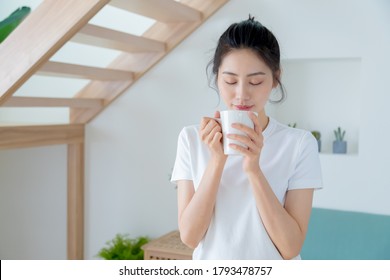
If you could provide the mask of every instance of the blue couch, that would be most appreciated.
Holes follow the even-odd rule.
[[[332,260],[390,260],[390,216],[384,215],[378,215],[365,213],[313,208],[306,238],[301,254],[302,260]]]

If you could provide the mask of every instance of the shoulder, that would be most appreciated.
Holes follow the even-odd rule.
[[[196,144],[200,142],[199,133],[199,125],[190,125],[182,128],[179,134],[179,142],[180,142],[187,145],[192,145]]]
[[[199,127],[199,125],[190,125],[183,127],[181,131],[181,133],[187,134],[190,135],[196,133],[198,133]]]
[[[199,132],[199,125],[191,125],[183,127],[181,131],[180,132],[180,137],[193,138],[198,138]]]
[[[273,125],[272,134],[271,136],[276,137],[283,140],[286,145],[294,145],[297,149],[301,148],[308,146],[316,146],[317,142],[315,138],[310,131],[298,128],[290,127],[275,120],[270,118],[270,123]]]
[[[298,139],[315,139],[311,132],[303,129],[290,127],[277,121],[277,120],[270,118],[270,123],[274,126],[273,130],[273,134],[278,134],[278,133],[282,134],[287,137]]]

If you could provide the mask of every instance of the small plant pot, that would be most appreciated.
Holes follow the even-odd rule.
[[[318,152],[321,152],[321,140],[317,140],[318,146]]]
[[[333,153],[338,154],[345,154],[347,151],[347,142],[345,141],[333,141]]]

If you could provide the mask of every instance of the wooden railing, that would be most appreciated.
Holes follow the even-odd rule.
[[[0,46],[0,107],[69,107],[69,124],[40,125],[12,124],[0,124],[0,149],[9,149],[59,144],[68,144],[68,213],[67,254],[69,259],[84,259],[84,252],[84,143],[84,127],[113,101],[133,84],[145,73],[216,11],[225,4],[228,0],[144,0],[45,0],[36,10],[32,12]],[[22,97],[13,95],[30,77],[37,74],[55,76],[87,79],[91,81],[81,91],[74,93],[72,98]],[[79,43],[118,50],[122,52],[107,68],[102,68],[52,61],[48,60],[69,40]],[[141,36],[137,36],[90,24],[89,20],[107,4],[154,19],[156,23]]]

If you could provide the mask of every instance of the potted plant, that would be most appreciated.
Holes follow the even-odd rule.
[[[311,131],[312,135],[316,138],[318,145],[318,152],[321,152],[321,133],[318,131]]]
[[[149,242],[151,240],[147,237],[143,236],[133,239],[132,239],[127,235],[117,234],[114,239],[106,243],[107,247],[104,248],[99,251],[98,256],[106,260],[144,260],[144,252],[141,248],[141,246]]]
[[[333,142],[333,153],[342,154],[347,152],[347,143],[344,139],[346,131],[341,129],[339,126],[336,131],[335,129],[334,131],[335,139]]]

